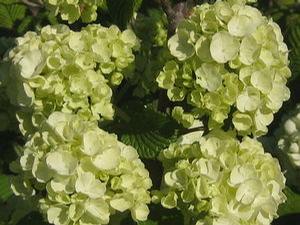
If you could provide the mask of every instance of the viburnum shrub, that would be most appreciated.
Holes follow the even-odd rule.
[[[0,225],[31,224],[23,216],[32,217],[31,211],[38,209],[44,219],[36,222],[58,225],[226,225],[270,225],[275,218],[296,211],[289,202],[291,190],[285,186],[286,179],[276,156],[284,155],[299,172],[300,163],[299,107],[292,113],[287,115],[275,133],[279,149],[266,142],[263,136],[270,130],[272,134],[278,120],[271,126],[274,116],[293,93],[289,90],[287,83],[292,74],[289,68],[288,49],[279,26],[273,19],[265,16],[257,7],[264,9],[259,1],[251,0],[181,1],[164,0],[158,1],[126,0],[55,0],[11,2],[0,2],[0,34],[2,25],[19,35],[14,42],[3,44],[0,37],[0,135],[6,144],[0,143],[0,168]],[[4,8],[9,13],[23,13],[25,18],[20,24],[21,15],[10,16],[8,21],[1,22]],[[297,176],[287,176],[287,185],[297,186]],[[19,207],[14,201],[29,202],[32,208]],[[285,166],[286,159],[279,158],[288,175],[290,168]],[[33,30],[21,30],[28,22]],[[4,220],[2,207],[9,211]],[[12,192],[19,197],[8,200]]]

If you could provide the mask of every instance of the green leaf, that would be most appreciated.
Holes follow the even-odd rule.
[[[5,4],[12,4],[19,3],[22,1],[20,0],[0,0],[0,3]]]
[[[28,16],[24,18],[17,28],[17,32],[20,34],[25,33],[28,29],[31,24],[33,20],[33,17],[29,16]]]
[[[142,0],[119,0],[117,1],[107,1],[107,6],[113,22],[123,29],[125,29],[128,23],[131,19],[133,16],[134,12],[138,10],[142,2]]]
[[[13,28],[13,26],[16,21],[16,20],[20,20],[24,18],[25,16],[26,11],[26,7],[24,5],[18,4],[12,4],[8,5],[4,4],[0,4],[0,27],[6,28],[9,29]]]
[[[10,184],[9,177],[5,175],[0,175],[0,200],[5,201],[12,195],[12,191],[10,187]]]
[[[179,210],[175,209],[170,210],[162,207],[160,204],[150,204],[149,206],[150,210],[150,214],[147,221],[140,222],[136,223],[134,222],[129,214],[124,218],[122,219],[120,225],[169,225],[167,224],[174,225],[183,225],[184,223],[183,215],[182,214]],[[113,223],[112,223],[111,225],[118,225]]]
[[[150,220],[146,220],[148,221],[140,222],[139,221],[138,225],[158,225],[158,222],[156,221]]]
[[[22,218],[16,225],[23,225],[27,224],[34,225],[50,225],[50,224],[45,222],[41,214],[37,212],[31,212],[31,213]]]
[[[279,216],[288,215],[286,214],[300,213],[300,194],[296,193],[288,187],[285,188],[284,192],[287,197],[287,201],[283,204],[279,206],[279,208],[278,212]]]
[[[35,201],[29,200],[24,200],[20,197],[15,196],[11,196],[5,203],[0,203],[0,221],[4,221],[4,225],[13,225],[20,224],[18,225],[28,224],[35,225],[33,224],[44,225],[44,224],[40,222],[43,220],[36,220],[37,223],[27,223],[26,220],[26,216],[33,211],[36,210],[37,204],[37,198]],[[19,221],[24,221],[24,223],[23,223]]]
[[[177,122],[167,115],[157,112],[153,109],[149,108],[145,108],[143,105],[138,102],[129,102],[126,107],[122,108],[122,113],[118,113],[119,109],[117,112],[118,114],[127,115],[125,119],[122,119],[112,126],[112,132],[117,133],[121,141],[126,144],[132,146],[136,148],[141,158],[148,159],[153,159],[157,157],[160,151],[168,147],[171,142],[176,138],[176,130],[178,126]]]
[[[12,38],[0,37],[0,57],[9,49],[13,47],[15,43],[14,40],[14,38]]]
[[[287,20],[288,27],[287,30],[287,43],[289,47],[290,51],[289,57],[291,62],[291,67],[293,76],[292,79],[297,78],[300,74],[300,15],[298,14],[292,14]]]

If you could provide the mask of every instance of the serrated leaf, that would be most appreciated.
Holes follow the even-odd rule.
[[[297,193],[292,190],[288,187],[286,187],[284,191],[285,194],[287,198],[287,201],[283,204],[279,206],[279,208],[278,212],[279,216],[282,216],[290,214],[299,213],[300,213],[300,194]]]
[[[287,43],[289,46],[290,52],[289,56],[291,63],[291,67],[293,76],[292,79],[293,79],[300,75],[300,15],[296,14],[292,14],[287,20],[287,22],[289,25],[287,29]]]
[[[135,10],[136,12],[140,6],[142,2],[142,0],[119,0],[117,1],[107,1],[107,6],[113,22],[123,29],[125,29],[128,23],[133,16]]]
[[[13,26],[16,20],[20,20],[24,18],[26,12],[26,8],[24,5],[18,4],[12,4],[8,5],[4,4],[0,4],[0,27],[6,28],[9,29],[13,28]]]
[[[12,195],[12,191],[10,187],[10,181],[8,176],[4,175],[0,175],[0,200],[5,201]]]
[[[121,120],[110,126],[110,131],[118,134],[120,141],[128,145],[130,145],[136,148],[141,158],[148,159],[154,159],[158,156],[159,152],[169,146],[169,145],[176,137],[176,130],[178,126],[177,122],[173,120],[170,116],[156,111],[150,108],[146,108],[138,102],[128,102],[122,110],[130,119],[128,120],[121,119]]]
[[[20,34],[25,33],[28,29],[33,20],[33,17],[29,16],[28,16],[24,18],[17,28],[17,32]]]

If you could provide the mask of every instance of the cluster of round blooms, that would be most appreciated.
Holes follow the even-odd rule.
[[[167,208],[178,208],[187,216],[192,217],[192,221],[197,221],[197,225],[209,224],[218,225],[269,225],[273,219],[277,214],[278,205],[285,201],[285,196],[282,191],[285,186],[285,179],[280,169],[279,162],[269,154],[264,152],[262,145],[256,140],[245,137],[241,143],[233,137],[233,133],[228,133],[218,130],[214,130],[209,135],[199,138],[194,135],[179,142],[172,144],[160,154],[160,159],[164,166],[165,171],[164,176],[164,182],[161,188],[161,192],[156,192],[153,198],[154,202],[160,200],[162,205]]]
[[[200,118],[206,114],[209,118],[209,128],[221,127],[226,119],[233,123],[236,130],[242,135],[253,134],[257,136],[267,133],[267,127],[273,119],[273,114],[278,111],[284,101],[288,99],[290,94],[289,90],[286,86],[287,78],[291,75],[288,65],[288,50],[278,25],[265,17],[254,7],[245,5],[246,1],[229,1],[217,1],[211,5],[207,3],[194,8],[190,17],[182,21],[177,28],[175,35],[170,38],[168,42],[170,53],[174,56],[174,60],[167,62],[157,79],[159,87],[167,90],[168,99],[175,102],[187,101],[189,110],[185,112],[184,108],[178,106],[175,113],[180,121],[185,120],[191,126],[193,118]],[[180,118],[179,111],[186,114]]]
[[[112,119],[114,112],[111,101],[112,95],[112,91],[111,86],[119,85],[126,74],[131,72],[134,59],[133,51],[139,48],[139,42],[132,30],[126,30],[122,32],[114,25],[108,28],[97,25],[90,25],[84,28],[79,32],[71,31],[66,25],[59,25],[57,26],[47,26],[41,29],[40,34],[32,32],[26,33],[24,37],[17,38],[17,46],[9,52],[7,59],[11,64],[10,73],[6,74],[7,94],[9,96],[11,103],[18,106],[32,110],[34,119],[43,117],[47,117],[54,111],[59,111],[75,113],[89,120]]]
[[[97,9],[105,6],[105,0],[58,0],[46,0],[44,1],[49,9],[54,12],[55,15],[60,14],[62,19],[68,21],[69,23],[73,23],[81,18],[83,22],[87,23],[95,21],[97,18]]]
[[[300,169],[300,105],[298,105],[295,110],[294,110],[284,117],[282,124],[276,132],[277,142],[279,148],[283,153],[287,155],[290,161],[290,162],[295,168]]]
[[[12,186],[14,192],[18,195],[27,194],[31,195],[47,193],[40,200],[41,211],[46,214],[49,222],[58,225],[95,225],[108,224],[110,216],[118,212],[131,211],[132,218],[137,221],[146,221],[149,211],[147,205],[151,200],[148,189],[153,185],[148,173],[134,148],[119,142],[114,134],[110,134],[98,128],[97,123],[82,120],[80,116],[54,111],[44,123],[41,129],[32,136],[25,145],[19,161],[19,170],[23,172],[20,180],[15,179]]]

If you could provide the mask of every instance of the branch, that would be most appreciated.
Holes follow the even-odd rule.
[[[188,0],[185,2],[181,2],[172,6],[170,0],[160,0],[161,5],[163,9],[167,15],[169,23],[169,36],[173,35],[179,23],[190,15],[191,10],[194,5],[194,0]]]

